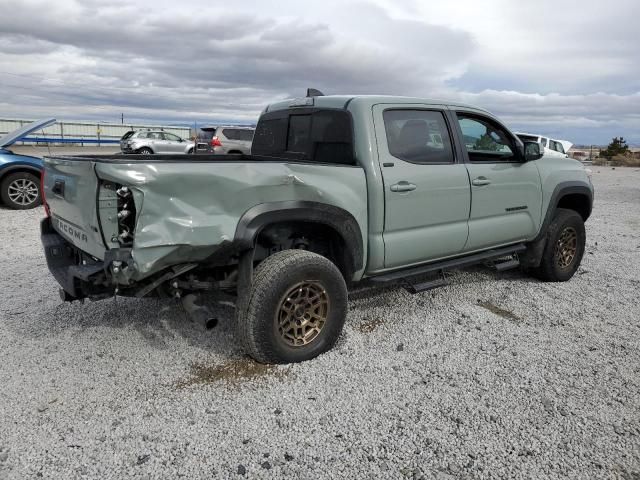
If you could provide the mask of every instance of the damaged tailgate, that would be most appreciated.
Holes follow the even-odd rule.
[[[94,162],[89,159],[68,157],[45,157],[44,161],[45,167],[43,186],[44,195],[50,210],[53,228],[68,241],[81,250],[99,259],[104,259],[105,246],[100,229],[97,208],[98,181],[94,169]]]

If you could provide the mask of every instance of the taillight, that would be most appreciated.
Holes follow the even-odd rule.
[[[222,144],[217,136],[214,136],[211,140],[210,145],[213,147],[218,147],[222,146]]]
[[[44,207],[46,216],[49,217],[51,216],[50,210],[48,205],[46,201],[45,194],[44,186],[45,182],[45,171],[44,168],[41,172],[40,185],[40,192],[41,196],[42,204]]]

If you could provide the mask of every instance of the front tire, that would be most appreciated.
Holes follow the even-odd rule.
[[[0,185],[0,196],[3,202],[7,207],[18,210],[32,209],[42,204],[41,200],[40,181],[35,175],[25,172],[17,172],[8,175],[3,179]]]
[[[564,282],[572,278],[579,266],[585,250],[586,236],[584,222],[581,216],[575,211],[566,209],[557,209],[554,217],[547,230],[547,241],[539,267],[533,271],[534,275],[543,281],[554,282]]]
[[[241,340],[250,356],[262,363],[293,363],[309,360],[332,348],[341,334],[347,311],[347,290],[345,281],[337,267],[328,259],[320,255],[302,250],[286,250],[267,257],[255,270],[251,289],[245,302],[238,306],[238,323]]]
[[[139,155],[140,154],[145,155],[152,155],[153,153],[153,152],[150,148],[144,147],[138,150]]]

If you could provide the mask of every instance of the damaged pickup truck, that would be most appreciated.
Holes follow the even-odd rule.
[[[42,222],[42,239],[49,268],[60,285],[63,300],[98,299],[116,296],[181,298],[189,313],[207,320],[207,307],[199,306],[198,295],[216,289],[236,294],[237,330],[246,351],[259,362],[280,363],[306,361],[331,348],[339,337],[347,314],[348,285],[362,281],[401,282],[412,294],[445,284],[444,270],[488,262],[500,270],[520,266],[544,281],[568,281],[578,268],[585,248],[585,226],[592,209],[593,187],[584,167],[573,159],[544,157],[537,142],[522,142],[491,114],[478,108],[415,98],[358,96],[323,96],[318,91],[300,99],[269,105],[258,120],[251,155],[148,156],[142,161],[120,156],[59,156],[46,158],[43,182],[47,216]]]

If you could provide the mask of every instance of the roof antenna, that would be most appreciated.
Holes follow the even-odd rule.
[[[320,91],[316,89],[312,88],[308,88],[307,91],[306,97],[311,97],[324,96],[324,94]]]

